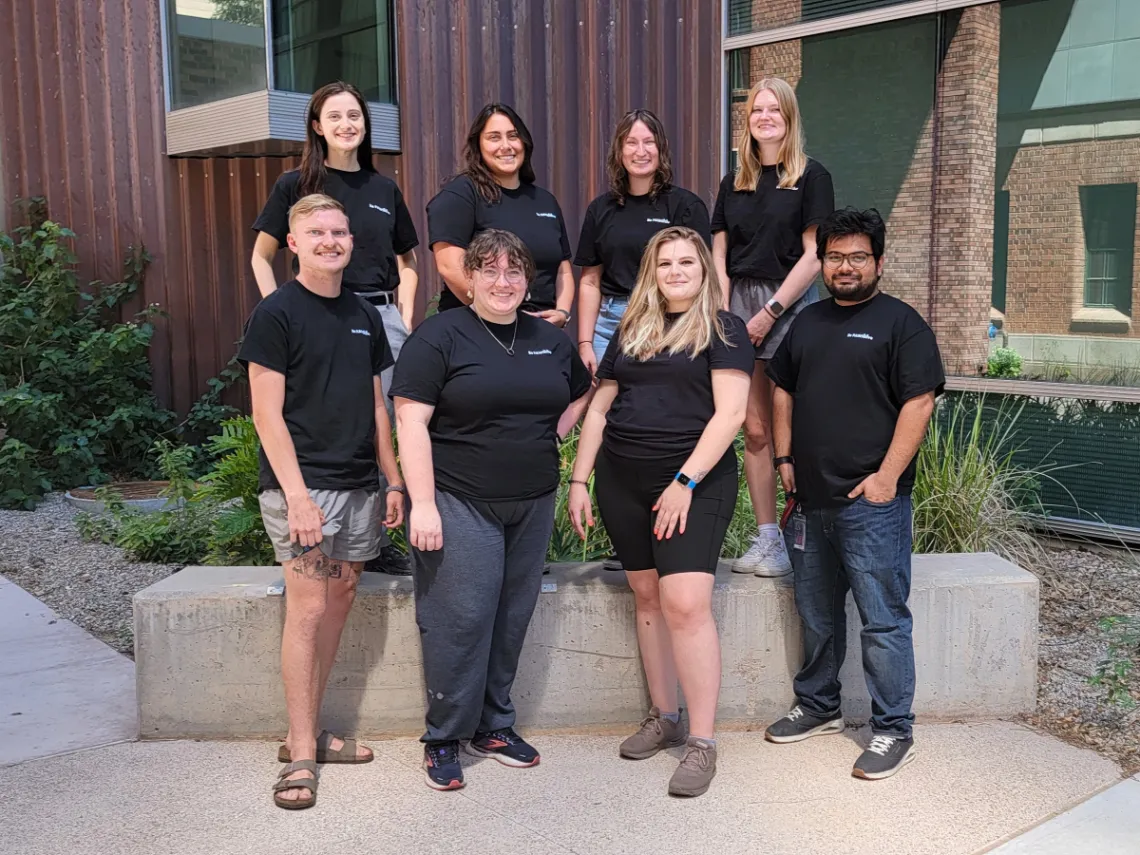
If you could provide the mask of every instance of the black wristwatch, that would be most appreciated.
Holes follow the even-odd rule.
[[[794,464],[794,458],[790,456],[783,456],[781,457],[776,457],[773,462],[774,464],[774,468],[778,471],[779,467],[784,464]]]
[[[765,308],[775,317],[773,318],[779,319],[786,309],[774,298],[770,298],[765,305]]]

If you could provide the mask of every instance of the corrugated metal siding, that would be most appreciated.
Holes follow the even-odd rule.
[[[158,301],[171,317],[160,325],[152,350],[156,392],[169,404],[183,411],[205,390],[205,382],[227,362],[257,294],[248,263],[254,237],[249,228],[279,173],[296,165],[296,157],[168,158],[164,146],[165,125],[159,7],[153,0],[41,0],[35,3],[0,3],[0,32],[14,34],[0,57],[0,180],[6,203],[19,196],[45,195],[52,216],[76,230],[82,277],[109,279],[119,276],[121,260],[129,244],[142,242],[154,258],[139,305]],[[614,124],[624,111],[641,105],[658,111],[669,130],[678,182],[712,202],[719,176],[720,114],[720,3],[697,0],[467,0],[399,0],[397,21],[403,155],[377,157],[379,169],[399,182],[425,241],[425,204],[456,167],[460,142],[474,113],[489,99],[512,102],[535,134],[538,180],[559,198],[575,243],[585,205],[605,187],[604,158]],[[420,310],[439,285],[425,247],[421,249]]]
[[[605,159],[612,131],[623,112],[640,106],[652,109],[663,119],[670,139],[677,182],[705,198],[711,208],[720,176],[721,104],[720,73],[721,3],[688,0],[398,0],[401,111],[405,135],[403,163],[409,168],[399,179],[426,243],[425,204],[457,167],[459,150],[468,126],[478,109],[490,100],[511,103],[531,128],[536,148],[534,162],[539,182],[559,198],[574,246],[587,202],[606,188]],[[438,291],[438,280],[431,268],[427,285]]]

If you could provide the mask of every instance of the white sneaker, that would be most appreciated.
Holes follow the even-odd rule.
[[[750,573],[760,577],[778,577],[791,573],[792,567],[782,537],[773,538],[758,534],[747,552],[735,562],[731,569],[737,573]]]

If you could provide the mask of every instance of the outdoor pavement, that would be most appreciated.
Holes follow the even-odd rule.
[[[543,753],[542,765],[524,771],[468,757],[467,788],[440,794],[423,785],[419,744],[411,739],[370,742],[378,757],[369,765],[324,767],[316,808],[290,813],[273,807],[269,790],[277,769],[275,744],[246,742],[121,742],[133,732],[133,689],[123,677],[134,665],[48,610],[15,586],[0,580],[0,852],[4,855],[184,855],[243,853],[403,853],[590,854],[752,852],[769,854],[969,855],[1006,842],[1001,855],[1140,855],[1140,780],[1123,781],[1114,763],[1015,723],[922,724],[915,730],[919,758],[895,778],[877,783],[852,779],[849,771],[867,735],[864,730],[783,747],[767,744],[759,732],[721,732],[719,772],[708,795],[692,800],[670,799],[665,790],[680,750],[637,763],[617,758],[618,735],[537,734],[532,738]]]

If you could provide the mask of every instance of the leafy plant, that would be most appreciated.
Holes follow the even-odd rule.
[[[35,449],[17,438],[6,438],[0,445],[0,507],[32,510],[38,501],[52,486],[44,470],[39,466]]]
[[[1106,617],[1100,620],[1098,626],[1109,640],[1106,656],[1098,665],[1095,675],[1090,680],[1090,684],[1104,688],[1106,698],[1109,702],[1130,709],[1137,705],[1130,680],[1140,664],[1140,615]]]
[[[221,426],[221,433],[208,440],[209,453],[216,459],[213,469],[202,478],[204,486],[194,497],[194,502],[213,508],[215,512],[214,522],[208,538],[204,561],[211,564],[272,565],[275,561],[272,546],[263,528],[258,494],[259,472],[259,442],[251,417],[228,419]]]
[[[1020,378],[1022,371],[1022,358],[1015,349],[1005,347],[999,347],[989,356],[987,368],[987,376],[994,378],[1015,379]]]
[[[595,526],[587,529],[587,536],[584,541],[573,527],[568,510],[569,484],[576,455],[580,429],[576,427],[567,436],[560,446],[559,485],[555,503],[555,520],[547,552],[547,561],[552,562],[583,562],[600,560],[612,553],[612,545],[594,505]],[[594,497],[593,478],[591,475],[589,489],[592,501]]]

